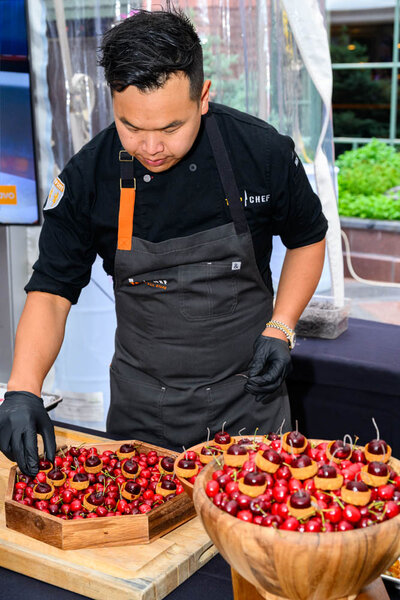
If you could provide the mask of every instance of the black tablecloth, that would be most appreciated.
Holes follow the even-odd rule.
[[[299,422],[299,428],[306,436],[328,439],[343,438],[344,434],[357,435],[360,443],[366,443],[377,436],[372,421],[373,416],[379,427],[381,438],[386,440],[392,447],[394,456],[400,456],[400,327],[386,324],[350,318],[348,330],[334,340],[327,340],[312,338],[300,338],[293,352],[293,372],[287,382],[291,404],[293,424],[296,418]]]

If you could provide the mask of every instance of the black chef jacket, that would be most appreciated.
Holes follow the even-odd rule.
[[[49,197],[44,207],[44,221],[39,242],[40,253],[25,291],[42,291],[63,296],[73,303],[77,302],[81,289],[89,283],[92,265],[98,253],[102,257],[104,270],[113,276],[117,237],[120,187],[119,182],[119,150],[122,149],[114,122],[82,148],[68,163],[60,175],[62,191],[52,209]],[[257,118],[224,106],[211,103],[210,110],[214,113],[230,158],[252,236],[256,259],[261,275],[272,293],[271,275],[269,265],[272,248],[272,235],[279,235],[286,247],[291,249],[315,243],[323,239],[327,229],[327,222],[322,212],[320,201],[312,190],[302,165],[294,150],[294,143],[289,137],[279,134],[272,126]],[[133,230],[134,236],[153,242],[189,235],[227,223],[231,218],[203,122],[193,147],[181,161],[167,171],[152,174],[135,159],[135,173],[137,185]]]

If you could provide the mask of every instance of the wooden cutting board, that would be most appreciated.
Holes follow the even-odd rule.
[[[5,524],[4,497],[11,463],[0,453],[0,566],[80,594],[96,600],[161,600],[212,558],[217,552],[203,528],[198,516],[170,533],[150,544],[142,545],[119,546],[108,548],[63,551],[7,528]],[[106,442],[106,439],[56,427],[57,445],[77,445],[90,441]]]

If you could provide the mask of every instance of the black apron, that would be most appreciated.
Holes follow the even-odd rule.
[[[207,426],[214,434],[226,420],[225,428],[234,435],[243,427],[246,435],[253,434],[257,427],[262,434],[277,429],[286,418],[285,430],[290,427],[290,412],[286,389],[284,385],[265,402],[256,402],[255,397],[244,390],[247,369],[253,355],[253,344],[272,314],[272,295],[263,282],[256,262],[252,240],[228,156],[214,117],[210,114],[205,117],[206,128],[233,222],[188,236],[155,243],[131,236],[133,218],[129,220],[125,241],[116,251],[114,274],[117,323],[115,350],[110,372],[111,400],[106,430],[124,435],[125,439],[136,439],[178,450],[189,447],[207,438]],[[121,197],[133,187],[133,158],[122,151],[120,155],[121,175]],[[123,227],[120,208],[119,231]]]

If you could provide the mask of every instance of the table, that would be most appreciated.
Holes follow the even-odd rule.
[[[400,456],[400,327],[392,325],[357,319],[349,319],[349,329],[335,340],[326,340],[314,338],[300,338],[292,354],[293,364],[293,371],[287,382],[292,411],[292,422],[298,421],[300,431],[309,437],[328,439],[342,438],[347,433],[354,437],[359,436],[359,444],[364,444],[377,436],[372,421],[374,416],[380,431],[380,437],[392,446],[393,456]]]

